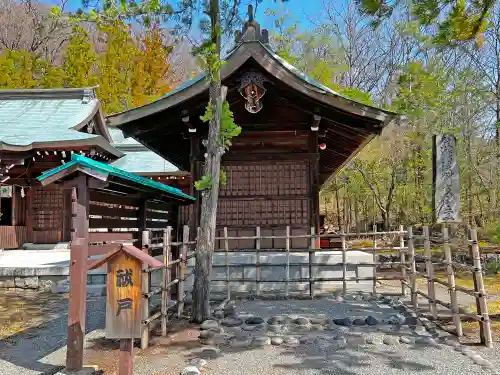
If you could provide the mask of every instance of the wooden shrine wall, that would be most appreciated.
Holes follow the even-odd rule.
[[[162,230],[168,226],[172,226],[175,234],[177,226],[177,207],[166,203],[158,202],[146,202],[146,213],[141,212],[139,201],[125,197],[106,194],[96,191],[91,191],[90,196],[89,213],[90,217],[89,224],[89,239],[92,244],[101,244],[116,241],[129,241],[138,246],[142,235],[140,230],[147,229],[151,229],[153,234],[151,240],[153,245],[163,241],[163,234]],[[89,249],[89,255],[93,255],[91,246]]]
[[[33,187],[32,196],[32,202],[31,213],[28,213],[31,217],[33,227],[32,242],[40,244],[52,244],[63,241],[63,221],[66,210],[65,206],[64,191],[58,185],[54,185],[43,188],[40,186]]]

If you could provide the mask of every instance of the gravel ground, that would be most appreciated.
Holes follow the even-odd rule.
[[[285,331],[277,333],[253,332],[241,338],[256,336],[293,336],[299,339],[305,335],[312,339],[309,343],[290,346],[283,344],[279,346],[268,345],[258,348],[247,345],[223,345],[217,350],[210,346],[201,345],[198,339],[199,329],[184,322],[172,321],[168,338],[154,337],[150,347],[144,351],[136,350],[134,375],[176,375],[194,358],[207,358],[207,364],[203,368],[203,375],[254,375],[265,373],[269,375],[285,375],[364,374],[376,375],[401,374],[428,374],[459,375],[469,373],[479,373],[492,374],[493,370],[474,364],[472,353],[479,354],[496,368],[500,369],[500,350],[477,347],[467,347],[465,355],[451,346],[440,343],[438,347],[420,344],[404,344],[386,345],[381,342],[389,336],[396,340],[402,337],[416,338],[416,334],[404,326],[400,329],[384,324],[371,327],[367,326],[344,328],[345,345],[332,345],[329,329],[298,333]],[[66,314],[64,305],[57,317],[40,326],[27,329],[22,333],[0,341],[0,369],[1,373],[18,375],[53,374],[65,366]],[[297,317],[334,319],[348,317],[352,318],[372,316],[380,321],[397,312],[389,305],[375,301],[354,300],[338,301],[331,297],[314,300],[297,300],[267,301],[257,300],[236,302],[236,316],[258,316],[266,320],[271,317],[285,315],[293,319]],[[118,342],[103,339],[105,298],[95,298],[87,302],[87,328],[85,362],[100,367],[102,374],[111,375],[117,374]],[[238,336],[245,333],[239,327],[232,328],[224,327],[225,333]],[[376,344],[365,344],[367,337],[375,338]],[[358,342],[360,335],[366,338]]]

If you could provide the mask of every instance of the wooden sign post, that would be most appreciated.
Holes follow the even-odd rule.
[[[119,375],[131,375],[133,371],[133,339],[141,337],[143,300],[142,293],[142,265],[146,264],[154,268],[164,266],[161,262],[131,245],[122,245],[115,251],[108,254],[103,258],[95,261],[89,265],[89,269],[98,268],[107,262],[107,295],[105,332],[108,339],[120,339]]]

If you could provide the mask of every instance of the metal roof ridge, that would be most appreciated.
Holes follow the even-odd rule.
[[[94,87],[76,88],[67,88],[45,89],[0,89],[0,100],[13,100],[26,99],[33,100],[56,99],[81,99],[85,103],[97,97],[95,91],[98,86],[92,86]]]

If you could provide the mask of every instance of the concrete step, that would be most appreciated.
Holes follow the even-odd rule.
[[[22,248],[25,250],[69,250],[70,246],[69,242],[59,242],[61,243],[51,244],[43,244],[25,243]]]

